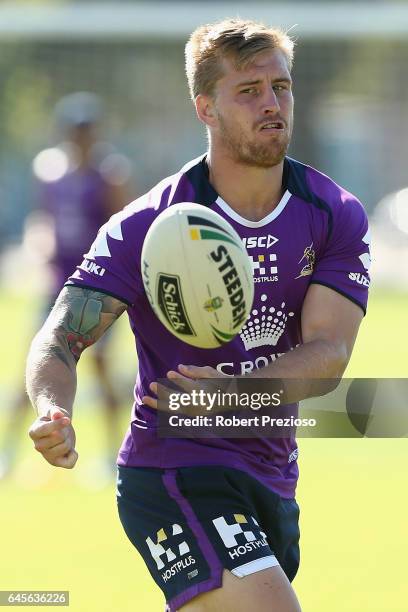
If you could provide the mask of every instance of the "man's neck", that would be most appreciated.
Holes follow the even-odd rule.
[[[257,221],[265,217],[273,211],[281,200],[283,193],[282,185],[283,169],[283,160],[279,165],[268,168],[259,168],[237,163],[223,153],[217,153],[211,146],[207,158],[207,163],[209,167],[209,179],[211,184],[223,200],[242,217],[252,221]]]
[[[70,162],[71,167],[82,170],[90,168],[92,165],[92,148],[87,148],[79,147],[75,142],[69,141],[65,141],[58,146],[66,153]]]

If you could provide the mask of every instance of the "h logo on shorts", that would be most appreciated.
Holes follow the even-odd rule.
[[[235,536],[242,534],[246,541],[247,542],[252,542],[258,539],[259,535],[266,540],[266,534],[259,530],[259,525],[254,517],[249,517],[253,523],[253,525],[258,533],[256,534],[250,528],[249,522],[245,516],[241,514],[234,514],[233,516],[236,522],[229,524],[223,516],[213,519],[213,523],[223,541],[224,545],[228,548],[232,548],[240,545]]]
[[[151,537],[146,538],[146,542],[149,548],[151,554],[157,565],[157,569],[161,570],[166,564],[162,561],[161,557],[165,555],[168,563],[175,560],[177,556],[170,547],[166,548],[162,545],[162,542],[166,541],[168,537],[162,527],[157,533],[156,542],[152,541]],[[178,545],[178,553],[180,557],[190,552],[187,542],[183,541]],[[177,524],[172,524],[172,532],[171,536],[179,535],[183,533],[181,526]]]

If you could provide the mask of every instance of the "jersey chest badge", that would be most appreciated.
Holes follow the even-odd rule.
[[[263,236],[254,236],[243,238],[243,242],[247,250],[252,266],[254,283],[275,282],[279,280],[278,273],[278,267],[277,254],[273,248],[279,239],[272,235],[268,234]]]
[[[316,258],[315,251],[313,248],[313,241],[310,245],[305,248],[302,258],[297,262],[300,264],[304,263],[304,264],[300,271],[299,275],[294,278],[297,279],[302,277],[311,275],[313,272]]]

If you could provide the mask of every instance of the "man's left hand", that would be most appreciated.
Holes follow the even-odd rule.
[[[200,366],[179,364],[178,371],[170,370],[167,374],[168,379],[177,385],[180,390],[189,393],[198,386],[196,380],[223,378],[230,378],[209,366]],[[148,396],[143,396],[142,400],[144,404],[156,410],[162,409],[158,402],[159,388],[159,383],[153,382],[148,386],[156,397]],[[160,384],[160,399],[169,395],[172,391]],[[165,409],[168,410],[167,403]]]

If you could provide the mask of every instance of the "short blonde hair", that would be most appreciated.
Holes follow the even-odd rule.
[[[190,94],[194,101],[198,94],[213,95],[216,83],[223,75],[221,61],[224,57],[231,59],[237,68],[245,68],[254,58],[259,53],[273,49],[280,49],[287,58],[289,70],[292,68],[294,51],[294,41],[283,31],[278,28],[270,28],[261,23],[249,20],[233,19],[227,19],[222,21],[198,27],[190,36],[185,49],[186,71]]]

